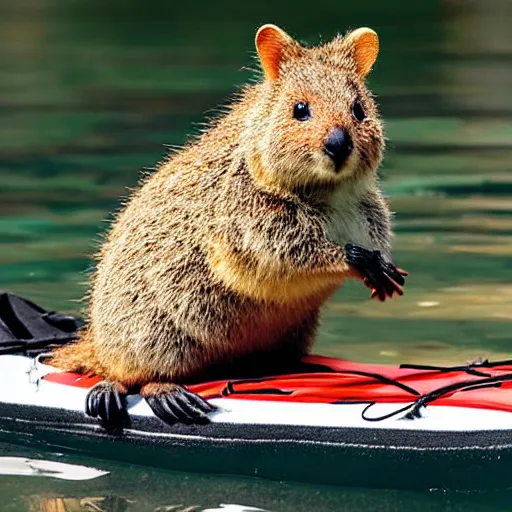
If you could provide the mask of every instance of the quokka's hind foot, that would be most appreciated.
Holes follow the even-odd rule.
[[[178,385],[170,383],[149,383],[142,387],[140,393],[146,400],[155,415],[167,424],[172,425],[177,423],[192,424],[208,424],[210,421],[209,414],[218,409],[199,396]]]
[[[112,432],[119,431],[130,425],[130,421],[126,403],[127,390],[121,385],[117,383],[106,381],[102,381],[93,387],[89,392],[86,398],[86,406],[85,411],[87,415],[99,419],[103,427]]]

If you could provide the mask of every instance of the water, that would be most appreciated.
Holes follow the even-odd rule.
[[[440,510],[453,512],[506,510],[512,496],[510,492],[473,494],[460,493],[456,494],[369,489],[365,490],[276,482],[268,482],[263,480],[176,473],[145,468],[75,458],[74,461],[85,464],[99,464],[111,473],[106,477],[86,482],[77,482],[24,477],[4,477],[3,498],[2,512],[35,511],[63,511],[58,508],[36,508],[42,503],[55,505],[59,499],[65,500],[69,512],[95,509],[89,508],[78,509],[78,503],[94,502],[95,498],[106,498],[104,509],[113,512],[128,510],[139,512],[153,512],[158,507],[168,507],[176,512],[191,510],[218,509],[220,503],[224,504],[253,506],[270,511],[297,512],[365,512],[369,511],[390,512],[400,511],[427,512]],[[240,508],[223,511],[225,512],[243,512]]]
[[[174,2],[27,0],[0,5],[0,286],[26,296],[52,309],[79,312],[89,262],[110,216],[129,187],[136,185],[141,168],[155,166],[165,153],[164,144],[182,144],[193,123],[201,122],[204,112],[227,100],[235,87],[249,79],[254,31],[263,22],[275,22],[307,42],[330,38],[338,30],[365,25],[375,28],[381,37],[381,54],[369,83],[379,97],[390,146],[382,171],[385,189],[397,214],[394,259],[411,273],[404,298],[384,304],[369,302],[367,291],[359,284],[351,284],[327,306],[316,350],[324,354],[372,362],[461,362],[483,356],[493,359],[511,357],[512,253],[512,39],[510,35],[512,4],[506,0],[487,0],[410,2],[365,0],[351,4],[317,0],[312,7],[278,0],[268,5],[199,0],[191,4]],[[70,458],[71,462],[109,469],[109,477],[87,482],[63,482],[48,478],[0,477],[0,510],[22,511],[43,498],[111,495],[135,501],[132,510],[152,510],[159,505],[216,507],[221,503],[240,503],[274,511],[401,510],[502,510],[511,497],[507,492],[474,495],[330,488],[201,475],[186,475]],[[42,455],[11,446],[1,446],[0,455],[37,456]],[[124,510],[120,499],[115,510]]]

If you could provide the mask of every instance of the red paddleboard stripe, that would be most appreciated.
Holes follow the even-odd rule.
[[[61,373],[53,373],[47,374],[44,378],[45,381],[52,382],[58,384],[82,388],[90,388],[102,380],[101,378],[84,375],[79,374],[70,372],[65,372]]]
[[[504,378],[498,387],[488,387],[484,389],[456,389],[450,390],[435,398],[436,390],[458,384],[478,384],[483,377],[469,374],[465,371],[449,369],[445,371],[427,369],[401,368],[395,365],[377,365],[354,362],[319,356],[309,356],[303,360],[316,366],[311,373],[290,374],[258,379],[207,382],[186,386],[192,391],[208,399],[220,397],[251,400],[321,403],[350,402],[413,403],[419,398],[433,392],[433,400],[427,403],[431,405],[445,405],[492,409],[512,412],[512,366],[503,364],[482,368],[488,377],[497,379]],[[89,389],[102,380],[98,377],[86,376],[68,372],[47,374],[44,380],[57,384]]]

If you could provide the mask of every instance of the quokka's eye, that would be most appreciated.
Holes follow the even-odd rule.
[[[353,103],[352,110],[352,114],[355,119],[359,122],[365,121],[363,120],[366,119],[366,114],[359,100],[358,99]]]
[[[310,111],[309,104],[305,102],[297,102],[294,107],[293,114],[294,118],[300,121],[305,121],[309,119],[310,119],[311,115]]]

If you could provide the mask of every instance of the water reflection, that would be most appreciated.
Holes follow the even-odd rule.
[[[108,472],[101,471],[94,468],[40,459],[31,459],[19,457],[0,457],[0,475],[21,476],[28,476],[49,477],[64,480],[89,480],[102,477],[108,474]]]
[[[38,479],[24,480],[22,486],[19,480],[1,481],[6,491],[2,495],[2,510],[29,510],[33,512],[73,512],[77,511],[130,512],[161,512],[165,511],[182,512],[330,512],[344,510],[356,512],[375,510],[386,512],[425,512],[433,510],[448,510],[454,512],[507,510],[512,496],[509,491],[470,493],[452,493],[439,491],[423,492],[368,489],[353,489],[271,482],[260,480],[190,474],[181,474],[121,464],[102,463],[103,469],[109,472],[109,477],[78,483]],[[73,459],[76,464],[90,465],[92,461]],[[342,472],[350,468],[339,468]]]
[[[111,496],[107,497],[64,498],[44,498],[37,502],[31,504],[30,508],[30,512],[73,512],[77,511],[104,512],[125,512],[141,510],[136,502],[119,497]],[[181,504],[175,505],[158,506],[151,511],[153,512],[270,512],[260,508],[233,504],[221,504],[217,507],[213,508],[205,508],[193,505],[191,506]]]

